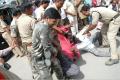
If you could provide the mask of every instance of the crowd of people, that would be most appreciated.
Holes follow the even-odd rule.
[[[80,72],[79,67],[76,63],[79,59],[81,55],[80,51],[83,50],[87,51],[93,54],[98,57],[110,57],[110,59],[104,63],[108,66],[110,66],[119,63],[119,55],[117,51],[117,49],[116,36],[119,31],[120,26],[119,25],[120,21],[119,6],[119,0],[65,0],[37,0],[33,2],[23,3],[20,5],[16,5],[15,9],[12,12],[12,21],[10,25],[7,25],[4,21],[4,15],[2,11],[0,11],[0,32],[2,36],[6,41],[10,47],[6,49],[0,51],[0,57],[5,55],[9,53],[11,49],[16,57],[20,57],[27,56],[31,67],[31,70],[33,74],[33,79],[36,80],[53,80],[52,76],[51,76],[54,71],[56,75],[58,79],[58,80],[62,80],[71,79],[73,75],[78,75]],[[109,48],[110,46],[110,51],[104,51],[97,48],[102,48],[106,47]],[[1,59],[0,61],[3,65],[3,59]]]

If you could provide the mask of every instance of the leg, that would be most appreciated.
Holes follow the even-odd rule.
[[[50,70],[50,68],[49,67],[45,65],[44,60],[36,61],[36,56],[32,57],[32,62],[31,60],[32,68],[32,72],[34,67],[33,77],[33,80],[53,80]]]
[[[111,58],[114,59],[118,59],[117,47],[116,38],[117,33],[119,29],[119,25],[115,25],[112,21],[109,26],[109,29],[107,35],[110,45],[111,53]]]
[[[77,47],[79,50],[83,50],[88,51],[96,56],[101,57],[110,57],[109,50],[105,52],[104,50],[100,50],[95,47],[94,44],[90,43],[89,45],[85,45],[85,43],[80,43],[82,44],[77,45]]]
[[[87,45],[84,49],[85,49],[96,56],[101,57],[110,57],[109,50],[106,51],[102,50],[99,49],[94,46],[94,44],[90,43],[92,44]]]
[[[52,68],[55,72],[58,79],[59,80],[64,80],[63,72],[59,61],[57,58],[53,61],[53,64]]]
[[[103,47],[109,45],[107,35],[108,28],[109,24],[105,24],[107,23],[103,24],[103,27],[101,29],[102,41],[102,45]]]
[[[112,21],[109,26],[109,29],[107,34],[108,40],[110,44],[111,54],[111,59],[109,59],[106,63],[106,65],[110,65],[117,64],[119,62],[118,57],[117,49],[116,36],[119,29],[119,24],[114,24],[116,23]]]

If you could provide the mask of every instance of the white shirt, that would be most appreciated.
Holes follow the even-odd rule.
[[[65,19],[66,17],[66,16],[65,12],[63,8],[59,9],[56,7],[55,3],[53,4],[48,6],[47,9],[53,7],[51,8],[56,8],[54,9],[58,10],[59,14],[60,12],[61,18],[61,19]]]
[[[41,5],[40,7],[35,10],[35,15],[37,19],[37,20],[41,20],[44,14],[45,10]]]
[[[68,12],[73,14],[77,14],[74,6],[72,2],[66,0],[64,3],[62,8]]]

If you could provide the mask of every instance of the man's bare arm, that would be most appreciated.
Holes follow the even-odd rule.
[[[83,34],[85,34],[90,33],[88,32],[96,28],[97,24],[93,25],[94,24],[90,24],[88,28]]]

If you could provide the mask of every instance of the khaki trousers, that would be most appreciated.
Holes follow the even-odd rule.
[[[120,16],[114,20],[110,22],[109,27],[107,34],[108,40],[110,45],[111,53],[111,58],[114,59],[118,59],[118,55],[119,55],[117,51],[117,47],[116,38],[117,33],[120,27]]]
[[[107,37],[107,33],[109,26],[108,28],[109,24],[105,23],[104,23],[102,28],[101,28],[102,40],[102,44],[103,46],[108,45],[109,45],[108,38]]]
[[[4,38],[10,47],[11,43],[12,45],[12,39],[9,33],[5,32],[2,34],[3,39]],[[17,57],[19,55],[20,56],[24,55],[23,54],[19,47],[16,47],[12,50],[13,52]]]

